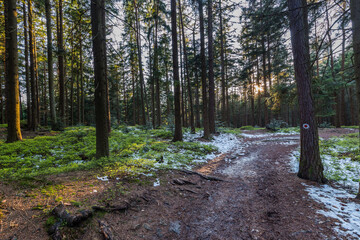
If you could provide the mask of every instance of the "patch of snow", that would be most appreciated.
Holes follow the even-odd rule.
[[[337,226],[334,228],[337,233],[345,237],[351,236],[351,239],[360,239],[360,204],[353,202],[352,200],[355,196],[344,189],[338,189],[328,185],[322,185],[319,187],[303,184],[310,197],[316,201],[324,204],[326,210],[319,210],[318,213],[338,220]],[[354,174],[347,173],[345,165],[355,163],[349,159],[335,159],[339,162],[336,167],[332,161],[336,161],[330,156],[322,155],[325,176],[332,173],[332,171],[343,171],[343,174],[347,176],[354,176]],[[300,154],[299,149],[291,153],[289,163],[291,172],[297,172],[299,167],[299,158]],[[350,181],[345,181],[347,184],[351,184],[353,190],[358,189],[358,182]],[[344,184],[344,181],[343,181],[338,183]],[[355,176],[358,178],[359,175]]]
[[[306,186],[306,190],[309,194],[309,196],[315,200],[324,204],[326,209],[327,210],[320,210],[317,212],[325,216],[333,218],[339,221],[334,229],[341,235],[345,236],[349,235],[353,237],[352,239],[360,239],[360,204],[356,203],[350,200],[355,197],[354,196],[341,189],[336,189],[328,185],[323,185],[319,187],[310,186],[302,184]],[[346,201],[342,201],[342,199]]]
[[[109,181],[108,176],[105,176],[101,177],[97,177],[97,179],[103,181],[107,181],[108,182]]]
[[[256,174],[257,173],[253,171],[248,169],[247,171],[246,167],[250,165],[248,163],[258,158],[258,155],[255,151],[253,154],[252,152],[249,156],[236,159],[236,161],[234,161],[232,165],[228,166],[224,169],[221,172],[221,173],[231,177],[246,176],[255,176]]]
[[[295,135],[299,135],[299,133],[297,132],[290,132],[286,133],[280,132],[275,132],[273,133],[256,134],[252,134],[242,133],[241,134],[242,137],[251,138],[263,138],[273,136],[280,136]]]
[[[324,154],[321,156],[324,167],[324,173],[326,177],[337,180],[337,182],[345,187],[350,188],[353,192],[357,192],[359,185],[360,167],[360,163],[356,161],[352,161],[351,158],[339,158]]]
[[[351,158],[340,158],[336,157],[326,154],[321,154],[322,163],[324,167],[324,173],[325,177],[332,180],[336,180],[338,184],[354,193],[357,193],[359,186],[360,167],[360,163],[356,161],[352,161]],[[300,153],[298,149],[290,154],[290,159],[289,163],[291,172],[298,172]]]
[[[154,187],[160,186],[160,181],[158,177],[155,182],[153,184]]]
[[[289,157],[290,159],[289,164],[290,168],[290,172],[297,173],[299,169],[299,164],[300,152],[297,150],[296,150],[292,152]]]
[[[229,152],[236,149],[237,148],[241,147],[242,142],[236,135],[228,133],[221,133],[220,135],[214,136],[210,142],[201,142],[201,144],[215,146],[221,154]],[[197,139],[202,137],[203,135],[203,131],[200,131],[194,134],[188,133],[184,133],[184,141],[189,142],[198,142]],[[214,156],[210,154],[213,159]]]

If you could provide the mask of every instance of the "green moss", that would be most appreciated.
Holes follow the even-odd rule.
[[[48,217],[46,221],[45,226],[48,228],[52,226],[56,223],[57,219],[55,216],[51,216],[49,217]]]
[[[161,163],[164,158],[171,160],[169,162],[185,164],[191,164],[193,160],[216,150],[214,147],[198,143],[180,142],[174,143],[162,139],[167,139],[172,136],[171,132],[165,129],[147,130],[143,130],[133,127],[121,126],[111,132],[109,140],[110,152],[110,158],[95,159],[96,152],[95,131],[93,127],[80,126],[76,127],[66,128],[65,131],[53,136],[41,136],[19,142],[11,143],[0,143],[0,179],[7,180],[16,180],[24,185],[37,186],[33,184],[49,175],[52,175],[71,171],[101,169],[112,176],[135,176],[139,174],[147,173],[156,169],[154,164],[158,162]],[[54,195],[55,193],[50,188],[42,189],[44,195]]]

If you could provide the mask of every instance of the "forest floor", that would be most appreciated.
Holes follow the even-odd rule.
[[[137,181],[131,180],[121,182],[111,179],[103,181],[93,177],[93,173],[83,172],[68,173],[57,176],[53,180],[61,182],[61,189],[57,189],[71,195],[75,195],[87,204],[64,204],[69,212],[74,212],[80,205],[85,208],[99,204],[99,199],[107,199],[105,207],[107,211],[99,211],[83,223],[76,227],[62,227],[60,235],[66,236],[62,239],[104,239],[105,233],[112,237],[107,239],[312,239],[358,239],[352,235],[340,235],[334,229],[338,221],[318,213],[326,208],[322,203],[314,200],[309,196],[305,186],[317,186],[319,185],[299,178],[291,170],[291,154],[299,145],[299,134],[270,135],[263,130],[244,131],[239,148],[218,156],[207,163],[193,170],[200,174],[188,171],[170,170],[159,172],[156,177],[150,180],[144,176]],[[49,216],[40,206],[56,204],[52,202],[45,203],[35,197],[29,199],[30,192],[14,186],[0,183],[0,190],[7,196],[0,204],[6,205],[6,217],[0,223],[0,239],[8,239],[16,235],[18,239],[50,239],[45,226],[53,224]],[[320,137],[327,138],[354,132],[348,129],[325,129],[320,131]],[[209,180],[203,176],[215,176]]]

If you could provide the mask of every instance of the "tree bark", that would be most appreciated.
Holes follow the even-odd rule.
[[[330,61],[331,73],[333,80],[334,83],[336,83],[336,77],[334,67],[334,62],[333,51],[333,47],[332,49],[333,41],[330,32],[331,32],[330,25],[327,1],[326,3],[326,13],[327,31],[327,35],[329,43],[329,51]],[[336,89],[333,93],[333,94],[335,101],[334,107],[335,113],[335,114],[333,118],[333,123],[338,129],[341,125],[340,124],[340,96],[337,91]]]
[[[208,53],[208,67],[209,89],[209,107],[208,111],[209,117],[209,130],[211,134],[215,134],[215,94],[214,73],[214,61],[213,40],[213,23],[212,0],[208,0]]]
[[[146,125],[146,118],[145,107],[144,88],[144,78],[142,62],[141,40],[140,31],[140,25],[138,15],[138,11],[137,0],[134,0],[135,15],[136,25],[136,38],[138,54],[139,73],[140,75],[140,88],[141,94],[140,92],[141,100],[142,122],[143,125]]]
[[[262,126],[261,106],[261,94],[260,79],[260,70],[258,57],[256,57],[256,73],[257,71],[256,78],[256,83],[258,88],[257,95],[257,111],[258,109],[257,113],[258,125],[261,126]]]
[[[183,50],[184,56],[185,67],[185,71],[187,83],[187,87],[189,99],[190,117],[190,121],[191,133],[195,133],[194,117],[193,104],[192,92],[191,85],[189,69],[189,65],[187,53],[187,49],[186,44],[184,27],[183,20],[181,5],[181,0],[179,0],[179,7],[180,21],[182,33]]]
[[[201,127],[200,118],[200,101],[199,92],[200,84],[198,76],[198,65],[199,64],[195,63],[193,65],[193,71],[195,79],[195,125],[198,129],[199,128]],[[195,38],[195,28],[196,24],[194,24],[193,35],[193,47],[194,61],[197,57],[197,55],[195,43],[196,43]]]
[[[155,20],[155,24],[154,45],[154,71],[153,69],[154,78],[156,86],[156,120],[157,120],[156,124],[156,128],[157,128],[161,126],[161,109],[160,94],[161,96],[160,89],[160,80],[159,63],[159,59],[158,38],[158,28],[159,8],[159,0],[155,0],[155,14],[156,12]]]
[[[202,100],[203,106],[203,122],[204,134],[203,138],[208,139],[210,138],[209,117],[208,108],[207,91],[206,70],[205,46],[205,40],[204,25],[203,4],[203,0],[198,0],[199,15],[200,33],[200,52],[201,72],[202,94],[203,102]]]
[[[175,118],[175,129],[173,141],[182,141],[182,129],[181,120],[180,91],[179,67],[178,56],[177,33],[177,27],[176,4],[176,0],[171,0],[171,20],[172,42],[172,50],[173,66],[174,88],[174,96]]]
[[[345,73],[344,75],[345,67],[345,47],[346,39],[345,22],[346,20],[345,15],[342,20],[341,26],[342,32],[342,41],[341,66],[341,77],[342,81],[341,88],[341,94],[339,108],[339,122],[340,126],[345,125],[347,125],[346,109],[345,94],[345,89],[346,85],[344,85],[345,81]],[[346,0],[345,2],[344,0],[342,9],[344,14],[345,14],[346,8]]]
[[[5,46],[6,78],[6,101],[7,121],[8,125],[7,132],[7,142],[9,143],[17,141],[22,139],[21,131],[20,126],[20,111],[19,88],[18,67],[18,63],[17,30],[17,17],[16,0],[7,0],[4,7],[5,23],[5,39],[6,37]]]
[[[226,89],[225,70],[225,66],[224,47],[224,30],[223,26],[222,9],[222,4],[221,6],[222,1],[220,0],[219,1],[219,8],[220,14],[219,12],[220,24],[220,47],[221,67],[221,106],[222,120],[225,124],[226,126],[228,125],[227,120],[227,115],[226,96]]]
[[[31,110],[32,112],[31,117],[32,117],[30,129],[34,131],[37,130],[38,126],[38,99],[37,94],[36,73],[36,53],[35,44],[34,40],[35,40],[33,29],[33,18],[32,5],[32,1],[28,0],[28,18],[29,22],[28,26],[29,36],[29,40],[30,62],[30,71],[31,93]]]
[[[65,108],[66,101],[65,88],[65,79],[64,58],[64,53],[65,55],[63,40],[63,16],[62,1],[64,0],[59,0],[58,11],[58,28],[57,37],[58,59],[58,71],[59,77],[58,75],[59,89],[59,106],[60,118],[63,125],[65,125],[66,121]]]
[[[354,59],[355,77],[356,81],[356,94],[358,101],[359,104],[360,102],[360,1],[356,0],[351,0],[350,3],[351,17],[353,30],[353,39]],[[358,116],[359,126],[360,124],[360,108],[358,105]],[[359,186],[359,191],[356,198],[360,198],[360,188]],[[359,142],[360,140],[360,126],[359,128]],[[359,144],[359,150],[360,148],[360,142]]]
[[[297,85],[298,93],[300,117],[300,125],[301,129],[300,133],[301,145],[301,151],[298,177],[322,183],[326,181],[326,180],[323,174],[323,166],[320,158],[319,147],[319,142],[317,125],[315,117],[312,94],[311,91],[311,77],[308,28],[307,11],[306,0],[288,0],[289,15],[292,47],[294,61],[295,77]]]
[[[30,88],[29,69],[29,59],[28,52],[29,54],[28,39],[28,34],[27,27],[28,29],[27,20],[26,6],[24,1],[23,3],[23,16],[24,32],[24,44],[25,50],[24,48],[25,54],[24,52],[25,58],[25,78],[26,90],[27,114],[27,125],[28,129],[32,124],[31,123],[31,101]]]
[[[49,92],[50,114],[52,129],[55,129],[57,124],[56,123],[56,114],[55,103],[54,84],[53,63],[52,39],[51,18],[51,11],[50,0],[45,0],[46,21],[47,35],[47,54],[48,60],[47,58],[48,72]]]
[[[96,157],[98,158],[105,157],[109,156],[109,145],[108,138],[109,134],[108,125],[108,111],[107,107],[108,103],[107,78],[106,70],[107,72],[106,59],[106,36],[105,29],[106,31],[105,20],[105,0],[91,0],[91,22],[92,28],[93,50],[94,62],[95,84],[95,98],[96,132]]]

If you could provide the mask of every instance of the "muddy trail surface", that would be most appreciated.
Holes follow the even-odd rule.
[[[316,211],[325,209],[323,205],[310,198],[305,190],[303,183],[310,185],[318,185],[308,181],[300,179],[291,170],[290,161],[291,153],[299,147],[299,135],[292,135],[270,134],[263,131],[250,131],[244,133],[240,139],[241,144],[230,152],[221,155],[193,171],[181,171],[177,170],[160,172],[154,182],[144,186],[140,185],[129,194],[115,195],[107,202],[107,206],[114,206],[126,203],[126,208],[119,211],[114,211],[98,213],[79,226],[68,228],[61,228],[62,239],[188,239],[291,239],[352,239],[351,236],[340,236],[333,230],[337,220],[320,215]],[[16,234],[17,239],[51,239],[43,226],[48,217],[32,218],[32,212],[25,212],[29,217],[19,226],[6,231],[4,235],[0,235],[0,239],[8,239]],[[352,132],[345,129],[320,131],[320,137],[327,138]],[[110,181],[106,183],[106,189],[115,189],[119,183]],[[103,198],[102,192],[92,198]]]

